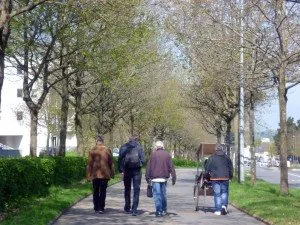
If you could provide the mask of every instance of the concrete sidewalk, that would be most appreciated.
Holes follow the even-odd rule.
[[[207,196],[204,203],[202,198],[200,204],[200,211],[196,212],[194,207],[193,192],[194,178],[196,173],[196,169],[177,169],[177,182],[175,186],[169,184],[167,188],[168,202],[168,215],[160,218],[155,218],[155,210],[153,198],[146,198],[146,183],[143,177],[141,188],[140,202],[138,211],[139,215],[135,217],[130,214],[125,214],[123,210],[124,205],[123,188],[123,182],[107,187],[106,210],[105,214],[95,214],[93,210],[92,196],[87,197],[69,209],[54,222],[53,225],[98,225],[103,224],[107,225],[111,224],[122,225],[152,225],[156,224],[169,225],[173,224],[190,225],[197,224],[213,225],[217,224],[230,225],[235,224],[256,225],[265,224],[231,206],[228,207],[229,214],[225,216],[217,216],[213,214],[213,197]]]

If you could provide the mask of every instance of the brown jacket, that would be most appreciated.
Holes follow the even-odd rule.
[[[107,147],[102,144],[99,144],[96,146],[90,151],[88,159],[87,176],[88,179],[91,180],[96,179],[94,178],[110,179],[114,177],[114,166],[113,159],[111,153],[111,152]]]
[[[163,178],[167,179],[170,177],[170,173],[172,175],[172,179],[175,184],[176,180],[176,174],[172,159],[169,153],[163,150],[156,150],[156,151],[152,153],[149,160],[147,165],[145,177],[147,182],[150,180],[157,178]]]

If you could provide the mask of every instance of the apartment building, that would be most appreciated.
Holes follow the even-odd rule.
[[[30,154],[29,145],[30,147],[30,118],[29,111],[23,99],[23,77],[22,70],[8,66],[5,71],[4,85],[2,91],[2,100],[0,116],[0,151],[2,151],[2,155],[7,156],[12,155],[6,151],[16,152],[17,149],[22,157]],[[37,147],[37,156],[42,151],[46,149],[47,143],[51,150],[58,149],[59,143],[59,139],[57,135],[53,134],[48,134],[47,128],[39,124],[38,128]],[[76,146],[76,137],[72,136],[68,136],[66,145],[70,148]],[[38,90],[32,90],[31,97],[37,100]]]

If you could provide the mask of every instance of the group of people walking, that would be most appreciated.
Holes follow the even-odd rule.
[[[119,153],[118,164],[118,169],[122,176],[124,185],[124,197],[125,199],[124,212],[132,214],[132,216],[138,216],[138,210],[142,173],[141,168],[146,162],[145,152],[136,137],[131,137],[128,142],[121,146]],[[172,176],[172,184],[174,185],[176,181],[176,172],[170,154],[164,150],[164,145],[162,141],[157,141],[155,144],[155,150],[150,157],[147,164],[145,177],[148,184],[152,184],[153,196],[155,201],[156,215],[157,217],[161,217],[167,213],[167,206],[166,187],[168,179]],[[110,179],[114,177],[114,167],[113,158],[111,152],[104,144],[104,140],[103,136],[98,136],[96,146],[91,150],[89,154],[87,171],[88,179],[92,181],[93,185],[93,201],[95,213],[103,214],[105,210],[105,204],[107,184]],[[133,186],[133,197],[131,202],[131,183]]]
[[[124,200],[125,198],[124,212],[136,217],[138,214],[138,210],[142,173],[141,168],[146,162],[145,152],[136,137],[131,137],[128,142],[121,146],[119,153],[118,164],[118,169],[122,176],[124,185]],[[167,181],[171,176],[172,185],[176,184],[176,174],[173,162],[170,154],[165,150],[163,141],[156,141],[154,150],[151,154],[146,167],[145,179],[152,188],[155,206],[155,213],[156,217],[161,217],[167,214],[167,197],[166,193],[167,187]],[[96,146],[90,151],[88,159],[87,173],[88,179],[92,181],[93,187],[93,198],[94,212],[102,214],[105,212],[105,207],[106,191],[109,179],[114,178],[115,173],[113,158],[110,149],[104,146],[104,136],[98,136]],[[225,153],[224,145],[216,144],[216,153],[209,158],[204,169],[210,174],[214,194],[215,208],[215,215],[227,214],[229,181],[232,177],[232,163],[230,159]],[[131,202],[131,183],[133,186],[133,197]]]

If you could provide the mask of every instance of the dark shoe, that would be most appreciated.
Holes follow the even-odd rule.
[[[138,214],[136,210],[133,210],[132,212],[132,216],[137,216]]]
[[[100,214],[104,214],[104,210],[99,210],[98,213]]]
[[[124,210],[125,214],[129,214],[132,213],[131,210]]]
[[[228,214],[227,207],[226,206],[222,206],[222,209],[221,214],[224,215]]]

